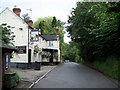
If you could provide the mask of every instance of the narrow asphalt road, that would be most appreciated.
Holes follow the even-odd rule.
[[[41,80],[36,84],[35,84],[33,88],[118,88],[118,86],[105,76],[102,74],[92,69],[81,64],[81,65],[71,62],[67,62],[69,63],[65,63],[61,65],[60,65],[53,70],[49,73]]]

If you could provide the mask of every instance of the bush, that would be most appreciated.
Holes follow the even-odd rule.
[[[119,75],[120,77],[119,67],[118,69],[120,61],[119,59],[120,59],[119,57],[117,57],[111,56],[107,58],[106,61],[95,61],[94,64],[94,68],[95,68],[107,75],[115,79],[120,80]]]
[[[19,83],[20,79],[19,75],[16,73],[15,75],[15,79],[16,83]]]

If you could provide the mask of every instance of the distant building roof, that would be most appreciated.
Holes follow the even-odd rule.
[[[41,35],[45,40],[49,41],[53,41],[57,40],[57,36],[55,35]]]

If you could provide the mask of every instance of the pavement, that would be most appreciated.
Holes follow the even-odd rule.
[[[13,68],[11,68],[11,70],[16,72],[19,76],[20,78],[20,82],[12,89],[20,88],[29,89],[33,87],[37,82],[43,78],[52,70],[57,66],[41,66],[40,70],[28,69]]]

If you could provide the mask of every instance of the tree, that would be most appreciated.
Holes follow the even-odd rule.
[[[74,42],[79,43],[79,47],[77,48],[79,48],[81,52],[80,54],[82,58],[86,60],[90,58],[91,58],[92,55],[91,54],[92,49],[88,47],[92,47],[92,46],[89,40],[92,39],[93,35],[89,35],[90,32],[92,28],[97,27],[98,23],[95,17],[94,18],[94,13],[96,12],[91,12],[92,10],[93,5],[95,5],[95,3],[90,3],[86,2],[84,3],[78,2],[77,5],[76,9],[73,9],[72,13],[71,11],[71,15],[73,16],[69,17],[69,21],[70,25],[67,30],[71,36],[71,38]]]
[[[38,19],[35,23],[34,21],[33,27],[37,29],[40,29],[41,30],[43,35],[45,34],[48,35],[52,34],[56,34],[56,26],[60,27],[59,28],[59,33],[61,44],[63,42],[64,32],[63,33],[64,26],[63,28],[64,23],[61,21],[56,19],[55,15],[54,17],[51,17],[39,18]]]
[[[80,58],[81,59],[79,55],[79,49],[77,49],[76,44],[78,43],[72,43],[68,44],[66,43],[62,43],[62,48],[61,46],[62,50],[61,53],[65,60],[69,60],[75,62],[80,62]]]
[[[24,14],[22,16],[25,22],[26,22],[30,19],[30,15],[29,17],[28,13]]]
[[[8,45],[13,46],[14,45],[12,41],[14,40],[15,35],[13,35],[13,31],[12,33],[10,29],[12,27],[8,26],[6,25],[8,24],[4,24],[0,25],[0,35],[1,39],[0,37],[0,42]]]
[[[119,48],[120,50],[120,45],[119,47],[120,42],[120,38],[118,34],[119,30],[119,26],[120,18],[119,9],[116,8],[120,7],[119,2],[113,3],[97,3],[81,2],[77,2],[77,7],[72,9],[74,10],[71,12],[71,16],[69,16],[68,24],[69,22],[70,26],[67,27],[67,30],[71,36],[72,41],[78,43],[77,49],[79,47],[80,55],[84,60],[89,61],[94,61],[96,57],[107,57],[111,55],[119,55],[120,53]]]
[[[57,20],[55,16],[54,16],[51,24],[53,28],[57,27]]]
[[[35,23],[34,21],[33,27],[37,29],[41,29],[42,30],[42,34],[54,34],[55,33],[55,29],[54,31],[51,25],[52,19],[52,17],[46,17],[44,18],[38,18],[38,19]]]

